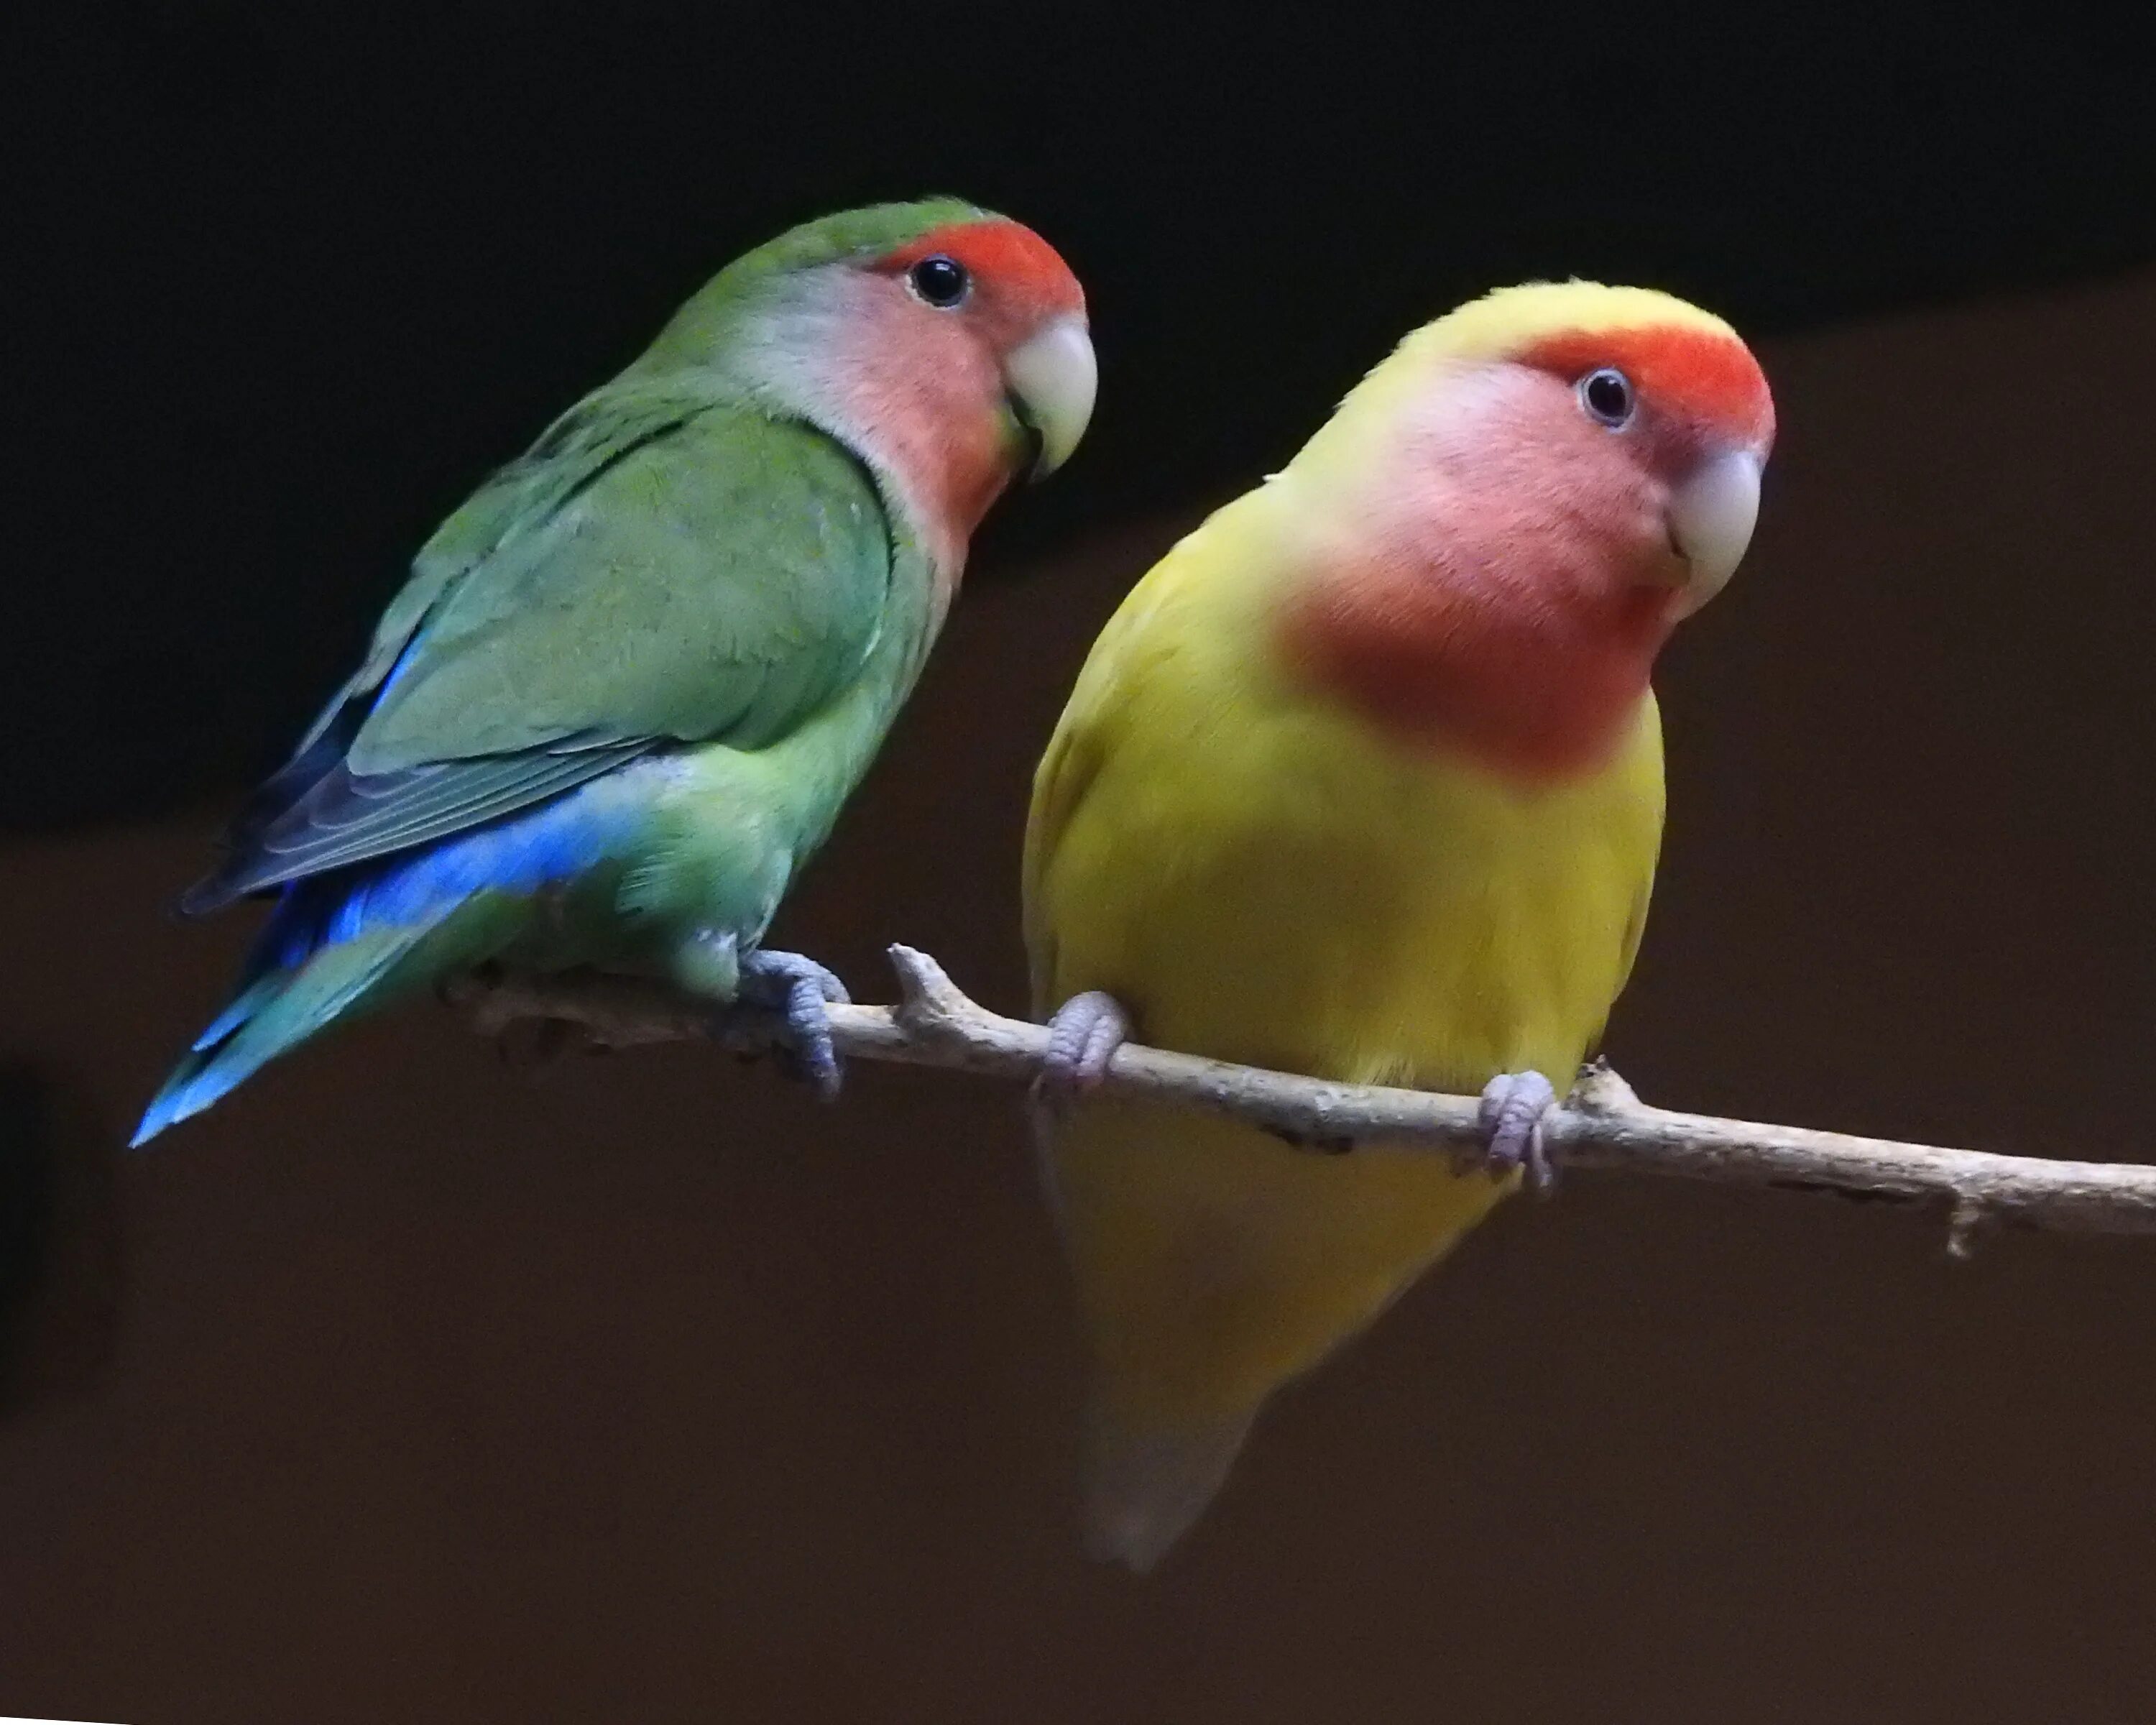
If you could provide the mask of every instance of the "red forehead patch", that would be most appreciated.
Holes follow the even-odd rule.
[[[1776,422],[1770,390],[1757,362],[1740,340],[1712,330],[1666,325],[1565,333],[1532,344],[1522,357],[1527,363],[1571,380],[1607,365],[1624,372],[1645,401],[1673,413],[1702,423],[1745,442],[1771,443]]]
[[[999,218],[946,225],[932,230],[903,247],[885,255],[878,267],[900,272],[925,258],[941,253],[965,265],[978,280],[992,285],[1003,295],[1024,300],[1043,313],[1085,311],[1084,292],[1066,264],[1050,244],[1031,229],[1013,220]]]

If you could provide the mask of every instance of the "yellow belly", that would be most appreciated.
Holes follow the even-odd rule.
[[[1473,1094],[1498,1072],[1541,1070],[1562,1092],[1598,1034],[1629,967],[1653,872],[1662,814],[1661,737],[1650,698],[1614,764],[1586,781],[1523,789],[1465,766],[1397,749],[1329,709],[1238,698],[1234,687],[1186,676],[1151,679],[1090,719],[1075,702],[1058,742],[1070,779],[1058,789],[1045,773],[1029,869],[1029,922],[1044,1006],[1087,988],[1106,988],[1131,1009],[1141,1039],[1168,1047],[1348,1081],[1398,1082]],[[1248,1409],[1363,1326],[1497,1200],[1506,1188],[1424,1155],[1375,1148],[1328,1158],[1230,1122],[1114,1101],[1086,1106],[1055,1136],[1050,1167],[1107,1412],[1125,1425],[1194,1424]]]

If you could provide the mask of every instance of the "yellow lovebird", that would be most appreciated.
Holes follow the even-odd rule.
[[[1665,811],[1661,739],[1650,671],[1671,629],[1727,581],[1748,544],[1774,424],[1770,393],[1754,357],[1725,322],[1664,293],[1576,281],[1501,290],[1413,332],[1279,474],[1211,516],[1135,587],[1094,647],[1036,776],[1025,859],[1026,928],[1039,1010],[1055,1013],[1042,1117],[1045,1171],[1073,1269],[1095,1371],[1086,1505],[1089,1548],[1144,1571],[1215,1495],[1264,1399],[1361,1329],[1523,1178],[1548,1183],[1541,1122],[1595,1043],[1631,966],[1647,907]],[[1468,1165],[1381,1147],[1319,1157],[1235,1122],[1090,1093],[1122,1039],[1333,1079],[1481,1094],[1487,1156]]]

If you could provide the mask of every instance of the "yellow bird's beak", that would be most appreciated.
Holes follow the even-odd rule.
[[[1089,423],[1097,388],[1097,362],[1084,319],[1075,315],[1059,317],[1045,324],[1007,354],[1003,368],[1005,388],[1019,419],[1036,438],[1039,449],[1029,477],[1039,480],[1059,468],[1076,448]]]
[[[1759,457],[1750,449],[1733,449],[1710,456],[1673,488],[1666,512],[1671,544],[1688,567],[1681,616],[1691,615],[1712,598],[1731,578],[1748,547],[1758,511],[1762,469]]]

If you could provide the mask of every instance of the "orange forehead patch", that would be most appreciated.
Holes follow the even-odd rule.
[[[983,283],[991,284],[1004,295],[1022,299],[1045,313],[1085,311],[1084,293],[1071,270],[1054,248],[1031,229],[1014,221],[999,218],[946,225],[932,230],[880,259],[880,267],[896,273],[929,256],[942,254],[957,259]]]
[[[1775,424],[1772,394],[1757,361],[1740,340],[1714,330],[1664,325],[1563,333],[1534,343],[1521,357],[1526,363],[1571,380],[1605,365],[1624,372],[1645,401],[1671,413],[1702,423],[1746,442],[1771,443]]]

